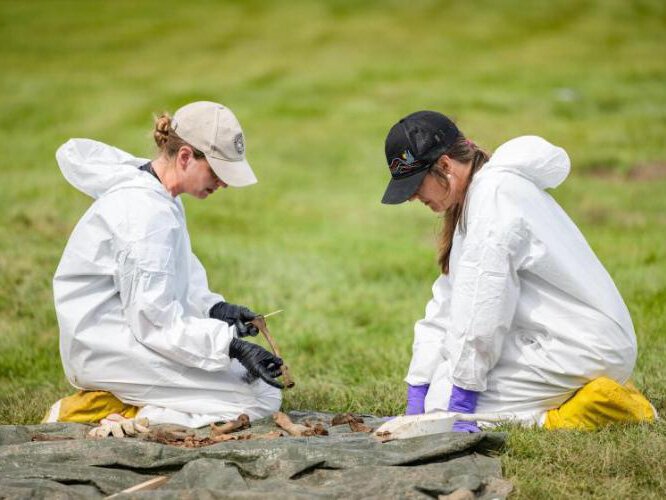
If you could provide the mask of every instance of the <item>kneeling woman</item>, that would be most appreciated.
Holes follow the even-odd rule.
[[[633,371],[636,357],[636,338],[629,313],[614,283],[571,219],[545,190],[560,185],[569,174],[570,162],[565,151],[536,136],[520,136],[501,145],[491,158],[464,136],[452,121],[438,112],[422,111],[407,116],[392,127],[386,139],[385,152],[392,178],[381,202],[391,205],[418,199],[436,213],[445,214],[439,257],[442,274],[433,285],[433,298],[427,305],[425,318],[416,323],[412,359],[408,373],[408,415],[443,410],[471,413],[482,412],[513,414],[518,421],[549,426],[593,427],[601,422],[572,398],[574,414],[562,405],[586,384],[592,400],[620,397],[619,408],[606,411],[606,417],[624,420],[634,417],[650,420],[654,417],[652,406],[639,394],[624,386]],[[476,424],[457,422],[455,430],[477,430]]]
[[[274,379],[280,375],[281,360],[255,344],[238,338],[258,333],[255,327],[246,323],[257,315],[245,307],[226,303],[223,297],[209,290],[205,270],[191,249],[180,193],[203,199],[226,185],[240,187],[257,182],[253,172],[245,159],[243,135],[238,121],[228,108],[212,102],[195,102],[180,108],[171,120],[166,114],[156,120],[154,135],[160,154],[152,161],[135,157],[108,145],[85,139],[72,139],[59,148],[56,157],[65,178],[78,189],[96,199],[72,232],[54,278],[54,299],[60,330],[60,351],[65,373],[72,386],[86,391],[62,400],[52,407],[48,421],[97,421],[113,411],[132,416],[148,417],[153,423],[169,422],[194,427],[247,414],[252,418],[268,416],[281,405],[280,383]]]

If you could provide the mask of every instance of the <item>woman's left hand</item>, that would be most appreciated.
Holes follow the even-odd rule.
[[[453,384],[448,407],[449,411],[460,413],[474,413],[476,409],[479,392],[464,389]],[[454,422],[452,429],[452,432],[481,432],[475,421],[463,421],[459,420]]]

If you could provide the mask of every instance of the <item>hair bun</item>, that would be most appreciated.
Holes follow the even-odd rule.
[[[168,140],[169,132],[171,128],[171,124],[172,118],[168,113],[162,113],[159,117],[155,118],[155,126],[153,136],[158,148],[162,149]]]

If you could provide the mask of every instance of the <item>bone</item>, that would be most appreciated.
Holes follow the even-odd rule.
[[[301,437],[307,437],[315,435],[315,430],[304,425],[298,424],[293,423],[289,417],[285,413],[279,412],[275,412],[273,415],[273,419],[278,426],[283,429],[292,436]]]
[[[264,316],[259,316],[249,321],[261,331],[275,356],[282,358],[279,349],[268,328]],[[295,383],[292,378],[286,363],[281,366],[281,370],[285,388],[291,388],[295,386]]]
[[[329,436],[328,430],[324,426],[324,424],[320,421],[315,421],[307,420],[303,422],[305,426],[313,430],[315,435],[322,436]]]
[[[217,436],[231,433],[240,430],[246,429],[250,427],[250,423],[249,416],[245,414],[242,414],[235,420],[230,421],[218,426],[211,422],[211,438],[215,438]]]
[[[331,420],[330,426],[334,426],[341,425],[349,423],[353,421],[363,423],[364,421],[362,417],[355,415],[351,413],[346,413],[342,414],[336,414]]]
[[[372,432],[372,428],[364,424],[363,418],[357,415],[350,413],[346,413],[344,414],[339,414],[333,417],[331,421],[331,426],[335,426],[339,425],[348,424],[352,432],[363,432],[368,433]]]
[[[349,423],[350,429],[354,432],[359,432],[370,433],[374,430],[372,428],[368,426],[361,422],[355,421],[350,421]]]

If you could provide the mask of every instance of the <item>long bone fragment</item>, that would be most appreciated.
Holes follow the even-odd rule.
[[[261,331],[275,356],[282,358],[278,347],[267,326],[264,316],[258,316],[249,322],[258,328]],[[285,388],[291,388],[295,386],[295,383],[290,374],[287,364],[286,363],[281,366],[281,369]]]
[[[273,419],[276,424],[285,431],[292,436],[301,437],[307,437],[315,435],[315,430],[311,428],[304,425],[293,423],[289,417],[285,413],[281,412],[275,412],[273,415]]]
[[[239,415],[237,419],[229,421],[223,424],[218,426],[213,423],[211,425],[211,438],[215,437],[220,435],[227,434],[240,430],[246,429],[250,427],[250,420],[248,415],[243,413],[244,414]]]

